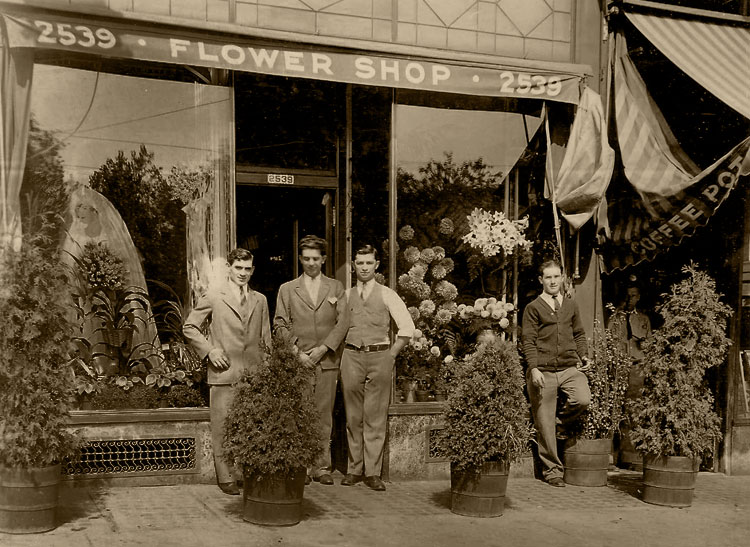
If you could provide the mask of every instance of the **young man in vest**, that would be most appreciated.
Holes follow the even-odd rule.
[[[314,398],[320,418],[319,428],[323,451],[309,474],[312,479],[325,485],[333,485],[330,444],[333,418],[333,410],[341,355],[340,348],[348,328],[348,309],[343,284],[322,274],[321,270],[326,258],[327,241],[311,234],[302,238],[299,243],[299,258],[304,273],[296,279],[283,284],[279,289],[274,320],[276,330],[286,333],[300,350],[300,358],[311,366],[315,371],[313,382]]]
[[[527,385],[537,437],[538,448],[544,479],[551,486],[564,487],[563,466],[557,450],[557,429],[563,434],[564,427],[578,417],[589,405],[591,396],[585,372],[589,369],[586,336],[576,304],[572,299],[567,299],[561,294],[562,280],[561,265],[555,261],[547,261],[541,265],[539,280],[543,288],[543,293],[527,305],[523,315],[522,334],[523,351],[527,362]],[[566,397],[565,405],[557,416],[558,395],[561,391]]]
[[[377,251],[371,244],[356,249],[353,263],[357,279],[357,285],[346,292],[349,309],[349,323],[341,365],[341,376],[347,422],[347,436],[349,451],[347,474],[340,484],[349,487],[363,480],[370,489],[383,492],[386,488],[380,477],[382,467],[392,375],[396,356],[413,335],[415,329],[413,321],[403,301],[393,290],[376,282],[374,277],[379,264]],[[392,320],[397,326],[395,341],[391,345],[390,330]]]
[[[233,384],[237,382],[246,370],[255,370],[264,356],[259,343],[264,339],[266,346],[271,347],[271,337],[268,305],[264,295],[249,288],[248,284],[254,270],[252,253],[244,249],[235,249],[229,253],[227,260],[228,270],[228,281],[212,288],[200,299],[185,321],[183,332],[201,358],[209,357],[208,382],[210,386],[210,419],[215,468],[219,487],[225,494],[240,495],[229,465],[222,459],[223,451],[222,447],[224,423],[234,394]],[[201,328],[206,320],[210,320],[208,337],[204,336]]]

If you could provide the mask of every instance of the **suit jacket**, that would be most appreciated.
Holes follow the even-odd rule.
[[[189,315],[183,327],[183,334],[197,350],[201,358],[205,358],[213,348],[222,348],[230,363],[230,368],[222,371],[215,369],[209,362],[208,369],[208,384],[213,385],[226,385],[236,383],[246,371],[254,371],[263,358],[263,352],[260,345],[262,339],[268,348],[272,347],[268,306],[265,296],[248,288],[246,306],[242,307],[237,289],[228,282],[204,294]],[[200,329],[206,319],[211,319],[207,338]]]
[[[274,327],[286,333],[303,352],[322,344],[328,347],[330,351],[326,353],[320,362],[322,369],[333,369],[339,366],[342,342],[348,329],[348,308],[342,282],[322,275],[316,302],[312,302],[303,281],[303,276],[283,284],[279,289],[274,322]]]

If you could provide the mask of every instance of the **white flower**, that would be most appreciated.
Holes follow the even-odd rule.
[[[430,349],[430,353],[435,356],[438,357],[440,356],[440,351],[438,347],[436,346],[432,346]]]
[[[445,364],[449,364],[453,362],[454,358],[452,354],[451,356],[450,354],[446,356],[443,361]]]

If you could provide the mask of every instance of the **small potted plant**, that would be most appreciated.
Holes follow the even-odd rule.
[[[596,321],[594,332],[593,355],[590,361],[590,369],[586,373],[591,394],[590,404],[578,423],[579,429],[565,444],[564,459],[565,468],[564,479],[566,483],[581,486],[606,486],[610,456],[612,452],[614,434],[618,431],[624,412],[624,399],[628,384],[630,361],[613,333],[610,329],[604,329]]]
[[[644,380],[641,397],[630,401],[628,410],[632,420],[631,438],[637,451],[644,455],[644,483],[643,500],[649,503],[671,506],[689,506],[692,502],[695,479],[702,457],[712,455],[715,443],[720,434],[718,417],[714,409],[714,400],[705,378],[706,370],[722,364],[731,341],[725,331],[731,309],[721,301],[712,278],[691,263],[682,268],[687,277],[671,287],[670,293],[663,295],[664,301],[657,309],[664,321],[663,325],[654,331],[652,341],[646,344],[644,359],[640,365]]]
[[[272,348],[267,348],[266,358],[255,371],[248,372],[236,386],[234,398],[226,419],[223,445],[227,462],[242,469],[244,481],[243,518],[252,523],[270,525],[295,525],[301,520],[301,505],[305,482],[306,469],[312,465],[321,449],[318,427],[318,417],[313,402],[311,382],[312,369],[305,366],[299,359],[293,343],[277,331],[273,337]]]
[[[72,341],[75,326],[63,295],[70,293],[57,255],[45,250],[48,245],[37,245],[34,239],[24,239],[20,250],[0,247],[0,309],[2,313],[0,324],[0,501],[0,531],[12,533],[32,533],[54,529],[61,465],[65,459],[73,455],[78,445],[77,437],[66,429],[67,421],[75,396],[74,377],[71,371]]]
[[[480,346],[475,353],[453,361],[450,372],[450,387],[444,418],[444,427],[439,436],[441,451],[451,462],[451,511],[461,515],[487,517],[502,515],[509,467],[512,462],[518,460],[526,450],[530,437],[530,424],[528,404],[523,394],[524,380],[517,349],[514,343],[497,338]]]

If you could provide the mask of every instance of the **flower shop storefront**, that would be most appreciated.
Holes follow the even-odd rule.
[[[566,132],[588,67],[573,64],[517,60],[503,64],[488,56],[458,59],[318,46],[160,25],[138,25],[129,21],[19,8],[2,13],[4,134],[9,136],[3,152],[3,241],[19,245],[22,234],[40,228],[38,211],[54,224],[67,267],[78,274],[71,313],[81,320],[75,374],[81,406],[73,421],[91,433],[90,461],[102,460],[102,450],[124,460],[113,471],[84,463],[69,468],[70,476],[126,476],[133,464],[142,475],[158,475],[162,458],[173,461],[169,469],[183,480],[211,480],[207,439],[205,368],[181,337],[181,323],[197,296],[221,274],[222,256],[235,245],[250,248],[256,256],[255,287],[274,305],[279,284],[297,275],[296,242],[311,231],[330,242],[326,273],[351,286],[351,246],[369,241],[380,250],[382,281],[400,292],[420,330],[398,361],[394,377],[386,466],[392,478],[445,476],[448,468],[431,446],[444,393],[445,364],[473,348],[482,330],[515,338],[520,279],[533,279],[531,255],[550,241],[534,227],[538,216],[549,212],[539,204],[544,174],[544,148],[530,152],[542,132]],[[346,465],[343,408],[339,408],[334,443],[339,465]],[[134,465],[130,445],[144,456]]]

